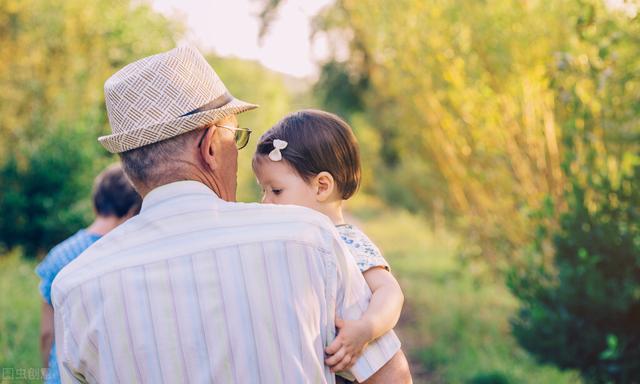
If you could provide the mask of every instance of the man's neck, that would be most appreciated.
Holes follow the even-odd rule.
[[[167,176],[160,182],[149,185],[135,185],[138,192],[143,198],[154,189],[167,184],[180,181],[188,181],[190,180],[200,182],[208,187],[219,197],[226,201],[233,202],[236,200],[235,190],[226,190],[230,188],[223,188],[224,184],[211,175],[205,173],[194,165],[189,167],[182,167],[166,171]]]

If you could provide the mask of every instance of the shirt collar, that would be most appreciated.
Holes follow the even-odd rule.
[[[216,200],[221,200],[214,191],[201,182],[190,180],[185,181],[180,181],[167,184],[158,187],[149,192],[144,198],[142,203],[141,212],[158,205],[168,200],[172,200],[175,198],[192,195],[209,195]]]

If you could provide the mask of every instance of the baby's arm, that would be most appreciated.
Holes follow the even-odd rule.
[[[335,372],[350,368],[354,364],[358,357],[369,342],[378,338],[394,327],[399,319],[404,299],[401,289],[397,281],[390,272],[383,268],[377,267],[364,271],[364,277],[372,292],[370,303],[362,318],[355,320],[348,320],[336,319],[336,326],[339,330],[337,337],[324,351],[329,355],[326,361],[327,365]]]
[[[394,276],[388,270],[381,268],[372,268],[364,272],[364,277],[372,292],[371,301],[364,315],[360,320],[367,324],[371,332],[370,341],[379,337],[388,331],[394,328],[399,319],[404,300],[404,296],[400,287]]]

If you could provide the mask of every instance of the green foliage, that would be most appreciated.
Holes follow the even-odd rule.
[[[103,83],[116,70],[137,58],[171,48],[175,43],[177,26],[151,10],[148,5],[123,1],[105,1],[20,0],[0,2],[0,88],[4,89],[0,97],[0,132],[4,144],[0,150],[0,161],[4,158],[8,150],[18,142],[30,139],[49,129],[56,129],[61,125],[91,118],[92,126],[102,133],[108,132],[103,99]]]
[[[589,175],[587,185],[572,179],[572,187],[565,196],[567,207],[561,217],[557,228],[542,228],[530,259],[524,268],[514,270],[509,280],[511,289],[522,302],[522,307],[513,323],[513,331],[519,342],[542,362],[557,364],[560,368],[578,369],[587,381],[597,383],[633,383],[640,375],[640,271],[640,165],[634,170],[614,177],[608,173]],[[548,233],[552,238],[554,256],[551,265],[545,265],[541,258],[543,245]]]
[[[515,265],[509,279],[510,288],[520,300],[522,307],[514,322],[514,333],[521,344],[541,361],[580,371],[588,382],[633,382],[640,374],[640,334],[637,325],[640,321],[640,241],[638,205],[639,201],[637,159],[639,139],[638,121],[639,103],[633,95],[640,87],[640,81],[628,71],[638,67],[638,24],[622,14],[608,10],[601,3],[585,1],[576,16],[576,36],[573,50],[556,54],[556,68],[549,86],[557,93],[555,113],[563,128],[563,176],[566,180],[562,195],[548,197],[537,213],[530,216],[537,227],[526,257],[522,262]]]
[[[454,213],[469,237],[482,244],[484,255],[494,258],[508,254],[508,245],[522,243],[528,234],[525,217],[518,214],[526,205],[536,205],[540,196],[558,189],[559,155],[556,141],[558,134],[553,125],[552,94],[547,88],[547,66],[553,52],[565,49],[567,7],[546,1],[530,3],[507,1],[456,1],[429,3],[413,1],[388,2],[343,0],[338,2],[335,12],[346,14],[347,25],[338,23],[338,30],[349,29],[351,55],[345,64],[351,78],[366,79],[367,86],[359,88],[370,125],[380,138],[380,151],[374,155],[382,161],[376,172],[389,183],[379,183],[375,191],[391,202],[424,212],[433,217]],[[361,71],[360,77],[353,75],[353,71]],[[549,26],[555,29],[553,35],[548,32]],[[329,15],[333,20],[342,18]]]
[[[320,78],[314,87],[314,92],[324,107],[325,108],[345,118],[350,118],[353,113],[361,111],[365,108],[363,97],[368,85],[368,80],[365,75],[356,71],[350,71],[348,67],[342,63],[335,61],[330,61],[323,65]]]
[[[51,247],[87,223],[91,216],[91,206],[88,200],[93,179],[103,165],[114,160],[97,143],[98,136],[109,132],[102,92],[104,81],[114,72],[125,64],[140,57],[173,47],[178,27],[154,12],[145,4],[133,4],[129,1],[90,1],[26,0],[0,2],[0,89],[0,170],[0,247],[22,246],[29,257]]]
[[[601,160],[638,148],[639,81],[634,74],[640,64],[638,50],[639,25],[634,18],[597,0],[530,1],[526,2],[501,0],[428,2],[408,0],[390,2],[341,0],[320,15],[315,26],[335,43],[335,52],[347,46],[350,55],[341,63],[339,54],[326,64],[316,90],[325,107],[346,114],[359,136],[378,136],[379,150],[367,154],[364,163],[377,178],[364,184],[367,190],[385,198],[388,202],[423,212],[436,221],[445,217],[471,240],[467,254],[479,254],[499,268],[519,257],[522,246],[530,242],[537,223],[529,213],[540,208],[544,196],[560,197],[566,187],[566,163],[583,162],[588,153],[594,153]],[[583,142],[582,148],[571,144],[576,138]]]

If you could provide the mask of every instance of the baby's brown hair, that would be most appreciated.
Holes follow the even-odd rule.
[[[350,198],[359,188],[361,176],[361,169],[358,143],[349,125],[336,115],[328,112],[317,110],[309,109],[295,112],[283,118],[264,134],[260,139],[253,160],[254,170],[258,161],[272,161],[267,157],[274,149],[274,140],[282,140],[288,143],[287,147],[281,150],[282,160],[287,162],[303,179],[308,180],[321,172],[326,171],[332,175],[343,200]]]

